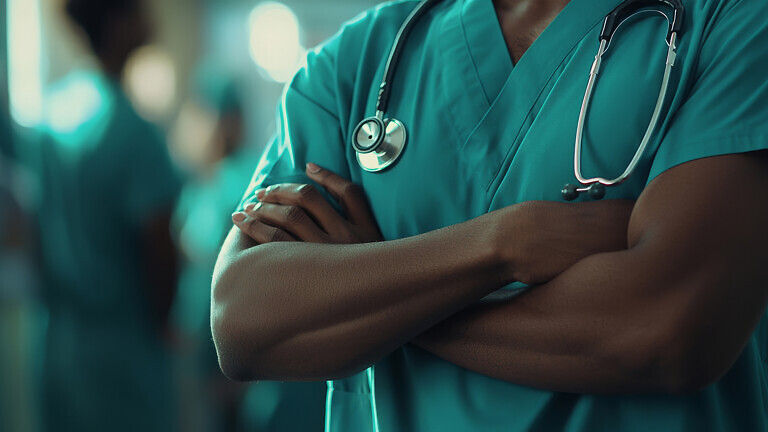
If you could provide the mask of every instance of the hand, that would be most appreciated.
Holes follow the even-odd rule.
[[[233,215],[233,221],[240,230],[259,244],[274,242],[293,241],[346,244],[374,242],[382,240],[382,236],[362,190],[359,186],[330,171],[313,164],[308,164],[306,170],[308,177],[325,188],[340,205],[347,218],[343,217],[328,203],[320,192],[313,185],[288,183],[274,185],[256,192],[258,203],[247,206],[244,211]]]
[[[497,216],[502,217],[498,229],[508,234],[495,237],[506,243],[497,245],[506,254],[505,261],[511,263],[513,279],[528,284],[539,284],[548,282],[580,260],[594,254],[623,250],[627,248],[627,236],[629,219],[635,202],[626,200],[605,200],[582,203],[566,203],[539,201],[525,202],[502,210]]]

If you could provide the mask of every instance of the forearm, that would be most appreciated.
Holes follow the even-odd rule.
[[[301,243],[274,243],[248,248],[244,238],[234,229],[223,249],[237,252],[221,255],[214,278],[212,324],[222,366],[230,376],[240,379],[313,379],[343,376],[364,368],[437,323],[510,281],[510,275],[495,253],[494,242],[488,235],[489,215],[466,223],[403,240],[355,245],[336,245]]]
[[[656,333],[657,326],[649,321],[648,310],[639,304],[616,307],[621,296],[626,304],[639,300],[628,293],[635,291],[626,284],[648,284],[648,290],[656,290],[652,282],[643,278],[629,281],[622,278],[622,272],[629,270],[621,265],[627,252],[595,255],[582,261],[551,282],[537,287],[516,299],[491,302],[484,301],[458,313],[416,338],[413,343],[450,362],[493,378],[548,390],[579,393],[615,393],[659,391],[668,377],[649,377],[665,366],[653,364],[646,350],[653,349],[654,339],[664,336]],[[656,319],[662,320],[669,315],[661,310],[654,312]],[[656,340],[660,346],[667,341]]]
[[[714,171],[726,173],[740,183],[764,187],[768,182],[761,159],[741,156],[700,160],[668,171],[649,186],[635,208],[628,231],[628,250],[619,252],[596,254],[582,260],[549,282],[510,302],[479,304],[459,313],[417,338],[414,343],[451,362],[495,378],[549,390],[582,393],[639,393],[656,392],[677,393],[695,390],[715,381],[726,372],[739,356],[768,304],[768,297],[763,270],[766,261],[768,234],[760,228],[768,214],[768,205],[748,199],[749,195],[721,193],[718,206],[712,205],[711,192],[718,189],[717,179],[705,174]],[[701,194],[691,200],[692,189]]]

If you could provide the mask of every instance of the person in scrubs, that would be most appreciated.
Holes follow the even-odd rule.
[[[428,12],[412,32],[395,75],[387,117],[395,117],[408,126],[409,141],[401,159],[385,172],[371,173],[360,168],[350,141],[357,124],[372,113],[390,47],[416,0],[387,3],[362,14],[316,51],[286,89],[279,111],[279,133],[262,158],[217,263],[213,287],[212,329],[224,373],[238,380],[328,380],[326,423],[328,431],[755,431],[768,429],[768,280],[763,269],[768,256],[768,199],[768,85],[768,3],[758,0],[682,0],[687,11],[670,92],[656,133],[633,176],[621,186],[608,188],[606,199],[594,202],[585,194],[572,204],[562,201],[562,185],[575,182],[573,165],[576,125],[604,18],[621,0],[494,0],[444,0]],[[605,58],[586,124],[582,171],[589,176],[616,177],[625,169],[645,132],[658,95],[667,49],[665,20],[642,14],[622,27]],[[518,296],[520,283],[529,289]]]
[[[180,131],[179,143],[200,155],[198,161],[189,156],[190,177],[185,184],[174,212],[174,229],[179,233],[177,242],[184,257],[180,275],[178,293],[172,312],[174,326],[185,341],[181,346],[178,361],[180,384],[184,390],[180,394],[180,404],[184,413],[181,426],[183,430],[235,430],[239,406],[245,385],[228,381],[218,370],[216,352],[210,337],[209,322],[211,276],[219,248],[230,226],[229,213],[239,200],[242,186],[249,181],[251,168],[247,162],[253,156],[242,146],[244,120],[239,97],[233,82],[207,67],[199,67],[193,77],[192,95],[185,103],[176,127]],[[184,135],[193,130],[194,134]]]
[[[325,383],[256,383],[248,386],[231,382],[219,370],[215,348],[210,337],[210,293],[211,277],[219,250],[231,226],[230,213],[242,198],[242,188],[248,185],[253,169],[252,161],[258,155],[247,141],[245,130],[246,113],[237,83],[225,73],[210,65],[202,64],[194,75],[193,96],[185,108],[179,128],[193,129],[192,124],[210,125],[210,132],[200,134],[199,147],[206,149],[204,163],[195,172],[194,178],[185,185],[174,218],[180,232],[179,243],[186,258],[180,279],[178,296],[173,313],[177,326],[195,346],[189,359],[193,359],[192,372],[185,377],[189,384],[198,386],[197,391],[185,396],[188,404],[201,404],[197,409],[184,416],[185,425],[201,415],[208,431],[323,431]],[[192,430],[194,422],[184,429]]]
[[[30,190],[29,183],[9,154],[0,149],[0,326],[3,330],[0,334],[0,382],[4,382],[0,394],[0,430],[17,431],[37,430],[37,414],[35,401],[36,377],[39,372],[36,360],[40,347],[38,335],[37,280],[38,269],[34,247],[35,241],[29,210]],[[7,116],[0,115],[0,142],[9,143],[12,137]]]
[[[176,255],[170,232],[170,215],[181,186],[160,131],[139,117],[118,83],[129,55],[147,39],[149,29],[144,7],[140,1],[68,0],[65,11],[88,41],[100,66],[98,71],[75,71],[58,83],[48,99],[46,130],[48,137],[40,152],[40,174],[43,192],[40,229],[43,254],[45,298],[49,313],[43,392],[45,431],[173,431],[175,418],[168,346],[167,320],[176,285]]]

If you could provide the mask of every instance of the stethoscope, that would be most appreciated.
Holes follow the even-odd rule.
[[[677,43],[683,24],[685,10],[680,0],[625,0],[606,16],[599,38],[600,46],[591,70],[577,125],[574,153],[574,175],[582,187],[568,183],[561,191],[564,200],[573,201],[586,191],[592,199],[602,199],[606,193],[606,187],[620,185],[630,177],[637,167],[656,129],[666,98],[670,83],[671,72],[676,60]],[[668,21],[668,31],[665,40],[668,46],[665,70],[658,99],[648,127],[638,148],[629,164],[621,175],[613,179],[599,177],[585,178],[581,170],[581,158],[584,129],[593,91],[596,84],[603,55],[607,52],[613,37],[620,26],[635,15],[648,12],[658,13]],[[423,0],[408,16],[397,34],[386,64],[383,78],[378,93],[375,115],[364,119],[356,127],[352,136],[352,144],[360,167],[367,172],[380,172],[392,166],[402,155],[407,143],[407,130],[402,122],[394,118],[385,118],[391,93],[391,86],[398,63],[409,34],[420,18],[440,0]],[[663,11],[665,6],[674,10],[672,18]]]

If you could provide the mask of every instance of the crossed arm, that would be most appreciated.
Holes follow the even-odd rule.
[[[738,356],[768,303],[768,289],[759,270],[768,257],[767,236],[760,226],[768,217],[768,203],[760,198],[768,185],[768,160],[760,153],[701,159],[672,169],[653,180],[634,207],[617,201],[582,204],[524,203],[455,226],[399,241],[379,242],[359,190],[326,171],[307,173],[339,199],[350,220],[326,212],[320,195],[305,185],[284,185],[261,194],[262,205],[234,218],[237,225],[223,248],[214,278],[212,326],[223,369],[231,377],[241,379],[314,379],[340,377],[358,371],[405,343],[412,342],[449,361],[496,378],[548,389],[586,393],[681,392],[704,386],[724,373]],[[514,280],[542,284],[520,299],[491,303],[478,300]],[[362,244],[319,244],[358,241]]]
[[[424,333],[414,343],[437,355],[462,366],[504,380],[558,391],[600,393],[650,392],[683,393],[696,390],[718,379],[737,359],[768,304],[768,283],[763,269],[768,258],[766,230],[762,226],[768,218],[768,206],[761,189],[768,185],[768,161],[762,154],[717,157],[696,161],[674,168],[652,183],[638,201],[630,219],[627,250],[589,256],[513,303],[474,305]]]

